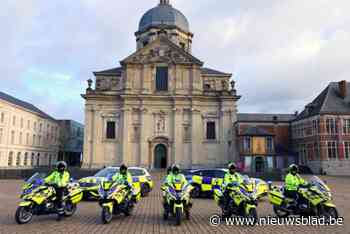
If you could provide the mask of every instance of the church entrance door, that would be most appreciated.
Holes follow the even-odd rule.
[[[167,166],[167,147],[163,144],[159,144],[155,147],[154,152],[154,168],[157,169],[165,169]]]

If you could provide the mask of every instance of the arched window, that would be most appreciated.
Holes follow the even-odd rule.
[[[35,158],[35,156],[33,152],[31,155],[31,166],[34,166]]]
[[[20,157],[21,157],[21,153],[19,152],[17,153],[16,162],[16,166],[20,166],[21,162]]]
[[[159,91],[168,91],[168,67],[157,67],[156,70],[156,90]]]
[[[15,131],[12,131],[11,134],[11,144],[14,144],[15,142]]]
[[[37,166],[40,166],[40,153],[38,153],[37,156],[37,164],[36,162]]]
[[[28,154],[26,151],[24,158],[24,166],[28,166]]]
[[[8,166],[13,166],[13,152],[10,152],[9,155],[8,162]]]
[[[1,113],[1,118],[0,119],[1,123],[4,123],[5,119],[5,114],[3,113]]]

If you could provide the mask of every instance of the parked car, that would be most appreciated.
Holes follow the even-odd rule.
[[[98,189],[101,181],[105,180],[112,175],[119,171],[119,167],[108,167],[101,170],[93,176],[83,178],[79,180],[80,187],[83,189],[84,197],[86,199],[98,199]],[[141,194],[143,197],[147,196],[149,192],[151,192],[154,186],[154,183],[149,172],[146,169],[138,167],[129,167],[128,171],[129,171],[132,176],[133,180],[133,185],[141,189]]]
[[[187,180],[190,181],[194,188],[191,195],[194,198],[200,197],[201,195],[208,196],[212,196],[215,188],[217,187],[221,187],[225,175],[228,171],[227,169],[219,168],[214,168],[210,169],[197,169],[189,171],[184,173]],[[269,188],[268,184],[264,180],[257,178],[251,178],[256,185],[257,189],[256,194],[258,198],[262,198],[262,197],[267,195]],[[243,178],[243,174],[240,174],[242,177]]]

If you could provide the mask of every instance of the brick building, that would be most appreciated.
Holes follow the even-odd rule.
[[[246,172],[263,173],[278,168],[280,169],[286,167],[288,164],[296,162],[296,153],[293,152],[291,143],[291,133],[290,129],[292,120],[295,119],[296,115],[286,114],[238,114],[237,121],[235,124],[235,128],[237,137],[238,155],[238,163],[242,168]]]
[[[313,171],[317,173],[325,173],[333,175],[350,175],[350,96],[349,92],[350,88],[350,84],[345,81],[339,82],[332,82],[310,103],[305,108],[292,123],[293,148],[298,152],[300,164],[310,166]]]

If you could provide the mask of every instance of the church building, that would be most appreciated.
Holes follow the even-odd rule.
[[[206,166],[223,166],[229,161],[236,161],[237,155],[235,134],[232,127],[237,120],[237,102],[240,97],[236,94],[235,83],[231,78],[232,74],[204,67],[204,62],[192,55],[192,44],[194,35],[191,31],[187,18],[170,4],[169,0],[161,0],[159,4],[145,13],[141,19],[136,34],[136,51],[128,57],[121,60],[119,66],[106,70],[94,72],[95,80],[88,80],[89,87],[82,96],[85,100],[85,116],[84,155],[83,168],[97,168],[124,163],[130,166],[140,166],[152,169],[157,168],[165,168],[176,162],[183,168],[196,168]]]

